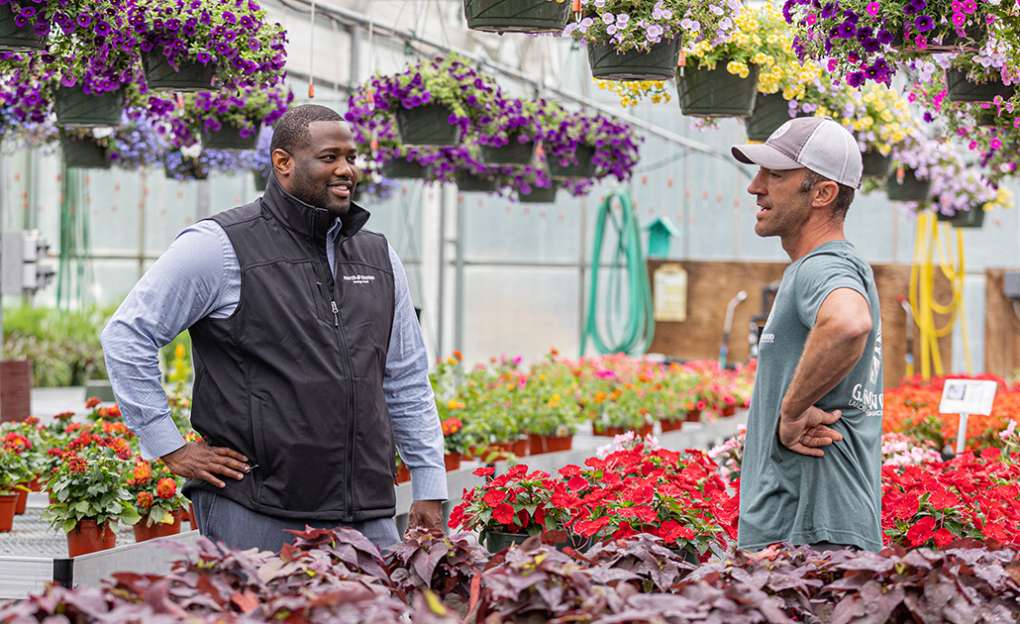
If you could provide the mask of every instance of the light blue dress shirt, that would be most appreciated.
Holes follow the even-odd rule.
[[[165,455],[183,446],[185,442],[172,420],[159,369],[159,349],[202,318],[227,318],[240,301],[241,273],[235,250],[224,230],[214,221],[204,220],[183,230],[131,291],[101,334],[109,376],[126,424],[138,435],[143,456],[149,459]],[[394,275],[395,311],[383,385],[397,449],[412,474],[412,493],[414,500],[444,500],[448,497],[444,458],[444,441],[428,376],[428,358],[411,299],[405,269],[392,247],[388,248]],[[329,264],[334,273],[334,244],[341,231],[339,219],[327,234],[326,247]]]

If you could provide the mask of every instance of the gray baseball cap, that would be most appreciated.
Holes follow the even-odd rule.
[[[804,117],[789,120],[772,133],[764,144],[745,144],[732,147],[732,154],[739,161],[746,164],[755,164],[771,170],[787,170],[805,168],[832,180],[853,188],[859,188],[863,169],[861,152],[855,139],[848,130],[832,119],[821,117]]]

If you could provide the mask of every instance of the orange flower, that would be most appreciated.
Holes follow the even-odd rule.
[[[150,509],[154,502],[154,499],[151,493],[146,491],[138,492],[136,503],[138,508],[143,509]]]
[[[93,396],[88,398],[85,403],[85,409],[92,409],[101,404],[101,400],[97,397]]]
[[[458,350],[454,350],[456,351],[453,351],[453,357],[457,362],[461,362],[464,358],[462,353]]]
[[[118,405],[114,404],[108,408],[108,417],[114,419],[119,419],[122,415],[121,411]]]
[[[173,498],[176,493],[176,481],[172,478],[164,478],[159,480],[156,487],[156,492],[158,497],[165,499]]]
[[[456,433],[461,430],[463,424],[461,420],[456,418],[448,418],[443,420],[441,424],[443,433],[444,436],[448,436]]]
[[[62,421],[69,421],[76,414],[72,411],[66,411],[57,414],[53,417],[57,420]]]
[[[146,483],[151,479],[152,475],[151,465],[146,461],[140,460],[136,462],[133,472],[134,482],[139,485],[142,485]]]

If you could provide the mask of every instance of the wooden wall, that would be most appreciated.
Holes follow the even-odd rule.
[[[650,277],[661,263],[680,264],[687,273],[688,285],[687,320],[683,322],[658,322],[650,352],[688,359],[717,359],[719,352],[727,303],[740,290],[746,290],[749,298],[737,307],[729,343],[731,362],[745,361],[748,356],[747,336],[751,317],[760,313],[762,288],[771,282],[780,280],[787,264],[770,262],[730,262],[649,260]],[[886,387],[896,386],[905,374],[905,362],[907,319],[897,300],[898,295],[908,296],[910,266],[877,264],[873,268],[881,302],[883,333],[884,376]],[[944,280],[936,283],[936,299],[946,303],[950,297],[949,283]],[[951,336],[939,341],[943,363],[951,363]],[[915,332],[914,346],[915,362],[919,362]],[[939,318],[936,323],[943,326],[948,319]]]
[[[1012,302],[1003,295],[1003,283],[1005,270],[1001,269],[986,269],[985,301],[986,313],[984,340],[984,367],[986,372],[1008,378],[1015,376],[1020,369],[1020,322]]]

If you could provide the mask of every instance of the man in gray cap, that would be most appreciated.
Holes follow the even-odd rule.
[[[750,410],[740,489],[739,547],[756,550],[777,542],[812,545],[823,550],[848,546],[875,551],[882,549],[881,519],[882,352],[879,298],[871,269],[844,236],[844,220],[862,176],[862,157],[853,135],[833,120],[818,117],[792,119],[774,132],[764,144],[733,146],[732,155],[741,162],[760,166],[747,191],[757,198],[756,233],[760,236],[778,236],[792,262],[787,268],[760,339],[758,372]]]

